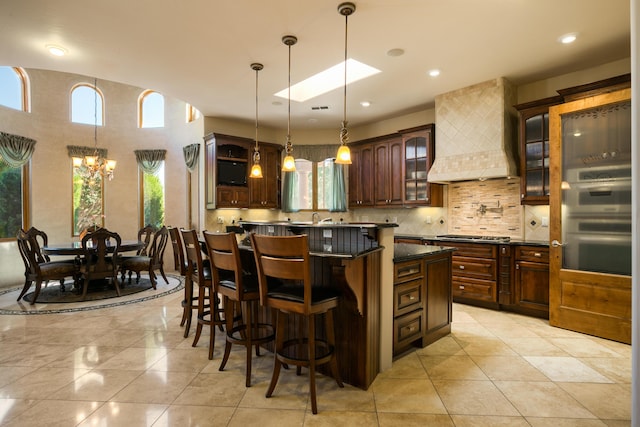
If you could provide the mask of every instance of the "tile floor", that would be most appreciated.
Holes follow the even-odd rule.
[[[367,392],[347,385],[340,390],[332,379],[320,376],[318,383],[319,415],[311,415],[306,378],[284,370],[272,399],[263,397],[270,378],[272,359],[269,353],[254,359],[253,387],[244,387],[244,351],[234,351],[224,373],[218,371],[223,343],[219,332],[213,361],[207,359],[206,337],[195,349],[191,347],[193,332],[186,340],[179,325],[181,292],[135,304],[96,310],[56,314],[0,316],[0,424],[4,426],[249,426],[320,426],[324,425],[375,426],[629,426],[631,414],[631,346],[550,327],[545,320],[455,304],[452,334],[425,348],[416,350],[395,361],[391,369],[380,374]]]

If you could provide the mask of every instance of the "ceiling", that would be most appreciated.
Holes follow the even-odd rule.
[[[340,0],[3,0],[0,9],[0,65],[71,72],[155,90],[190,103],[207,116],[253,121],[255,117],[255,72],[249,66],[254,61],[265,65],[259,73],[259,123],[281,128],[286,126],[288,101],[272,95],[287,87],[288,47],[282,43],[282,35],[293,34],[299,42],[291,48],[291,82],[295,83],[343,60],[345,18],[336,11]],[[347,86],[347,114],[351,127],[432,107],[436,95],[501,76],[518,85],[630,57],[630,0],[355,0],[356,12],[348,18],[348,56],[379,69],[383,72]],[[343,114],[343,87],[302,103],[291,102],[291,126],[312,129],[338,128]],[[61,45],[69,52],[63,57],[53,57],[44,47],[49,44]],[[558,43],[558,36],[575,32],[579,39],[569,46]],[[404,49],[403,56],[388,56],[389,49]],[[426,73],[436,67],[442,73],[433,79]],[[367,109],[359,105],[365,100],[372,103]],[[323,105],[328,109],[312,110]]]

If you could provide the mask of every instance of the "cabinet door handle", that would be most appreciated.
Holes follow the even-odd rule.
[[[520,269],[520,264],[518,263],[517,262],[515,267],[517,271],[518,270]]]

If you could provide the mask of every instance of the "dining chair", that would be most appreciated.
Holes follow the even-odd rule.
[[[173,250],[174,262],[174,266],[181,276],[185,277],[184,296],[181,304],[183,311],[180,326],[182,327],[186,324],[184,335],[185,339],[188,336],[190,328],[193,310],[197,310],[197,296],[194,296],[193,288],[193,284],[187,276],[188,270],[188,263],[185,258],[184,250],[184,246],[181,235],[181,231],[175,227],[170,227],[169,232]]]
[[[250,236],[258,274],[260,298],[261,305],[277,309],[274,366],[271,381],[266,393],[266,397],[271,397],[277,383],[282,364],[296,366],[299,374],[301,367],[307,367],[309,371],[309,387],[313,413],[317,414],[315,371],[317,366],[328,363],[332,374],[339,387],[343,387],[335,351],[335,337],[333,315],[333,309],[337,307],[340,294],[338,290],[332,287],[313,283],[310,268],[308,239],[307,235],[286,236],[268,236],[252,233]],[[289,314],[301,316],[307,325],[307,336],[285,337],[285,332],[294,333],[288,322]],[[324,314],[325,338],[316,338],[316,316]],[[273,285],[275,278],[278,285]]]
[[[186,282],[192,287],[195,282],[198,286],[197,323],[196,331],[192,345],[194,348],[197,344],[202,332],[203,326],[210,326],[209,352],[208,356],[209,360],[213,358],[216,325],[222,332],[224,323],[221,318],[221,312],[217,290],[213,282],[210,265],[203,263],[202,250],[197,234],[195,230],[188,230],[180,229],[185,247],[188,266]],[[189,310],[189,316],[191,316],[191,310]]]
[[[249,273],[243,269],[240,253],[235,233],[216,233],[204,231],[203,236],[205,241],[210,262],[214,287],[223,298],[224,316],[226,324],[226,339],[224,355],[219,370],[223,371],[229,358],[232,344],[243,345],[246,351],[246,387],[250,387],[251,383],[252,359],[252,348],[255,347],[256,355],[259,356],[259,345],[274,341],[274,330],[272,325],[259,322],[258,314],[259,292],[257,276]]]
[[[143,227],[138,230],[137,237],[138,241],[143,243],[143,246],[137,250],[135,255],[119,255],[119,262],[122,266],[127,259],[133,259],[141,256],[145,257],[148,256],[148,252],[151,244],[152,238],[157,230],[158,229],[150,225],[146,225],[148,226]],[[136,283],[139,283],[140,277],[140,273],[141,272],[137,271]],[[122,270],[121,281],[124,282],[125,271]],[[131,277],[133,272],[130,269],[128,273],[129,277],[129,282],[131,281]]]
[[[153,233],[153,237],[150,244],[146,250],[146,255],[139,255],[121,258],[120,262],[121,280],[124,284],[125,278],[125,272],[129,271],[129,277],[128,282],[131,283],[131,278],[132,272],[136,272],[136,283],[140,282],[140,273],[147,270],[153,289],[156,289],[157,276],[154,271],[159,271],[167,284],[169,283],[166,275],[164,271],[164,265],[163,261],[164,253],[168,239],[168,229],[164,226]]]
[[[25,268],[25,284],[17,299],[18,302],[26,294],[32,283],[35,283],[34,295],[30,303],[31,305],[35,304],[41,290],[42,283],[51,280],[63,280],[67,277],[73,277],[75,282],[78,277],[78,267],[72,262],[54,262],[46,261],[41,252],[41,248],[36,237],[36,233],[28,233],[21,229],[17,232],[17,240],[18,246]]]
[[[120,289],[117,278],[118,268],[118,253],[121,242],[121,239],[118,233],[109,231],[103,227],[93,232],[88,233],[81,239],[82,255],[80,266],[80,276],[83,281],[82,300],[86,299],[86,296],[89,284],[92,280],[103,279],[111,279],[111,283],[115,287],[117,295],[121,295]]]
[[[75,265],[76,263],[74,259],[70,259],[51,261],[50,256],[43,252],[44,247],[48,246],[48,235],[43,231],[36,228],[32,226],[26,232],[27,236],[34,238],[33,242],[37,261],[38,263],[49,262],[65,264],[70,264]],[[59,279],[61,291],[65,292],[65,278],[61,278],[63,279]],[[48,284],[48,279],[45,283],[45,288]]]

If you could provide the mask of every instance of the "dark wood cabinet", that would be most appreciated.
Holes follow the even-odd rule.
[[[403,150],[402,139],[398,136],[394,135],[377,142],[374,146],[375,169],[374,186],[374,200],[375,206],[401,206],[403,202],[402,194],[403,186],[402,174],[403,160]]]
[[[452,304],[451,283],[451,252],[444,252],[415,259],[394,263],[394,355],[399,355],[413,346],[423,347],[437,340],[450,332],[452,316],[451,310]]]
[[[281,153],[282,149],[279,145],[264,143],[260,143],[259,148],[261,159],[260,163],[262,170],[263,178],[249,178],[250,198],[250,208],[267,208],[274,209],[280,207],[281,193]],[[250,166],[252,165],[251,160],[254,151],[250,151]]]
[[[263,178],[259,179],[249,178],[254,143],[251,139],[221,134],[211,133],[205,137],[206,157],[205,186],[206,209],[227,208],[280,208],[280,164],[281,146],[274,144],[260,143],[261,165],[263,172]]]
[[[454,246],[457,248],[452,257],[452,279],[453,299],[457,302],[468,302],[492,308],[498,308],[497,291],[497,245],[488,244],[460,243],[456,242]]]
[[[374,205],[373,192],[373,173],[374,162],[372,145],[365,144],[352,146],[351,151],[352,163],[349,167],[349,207],[353,208],[360,207],[370,207]]]
[[[550,183],[549,176],[549,107],[562,102],[562,97],[557,96],[515,106],[519,113],[519,131],[521,204],[526,205],[549,205],[549,200]]]
[[[404,173],[403,204],[407,206],[442,206],[443,200],[443,189],[441,184],[432,184],[427,181],[427,176],[435,158],[435,124],[428,125],[404,130],[401,131],[404,148]]]
[[[515,253],[514,294],[517,307],[524,313],[545,318],[549,318],[549,247],[516,246]]]

